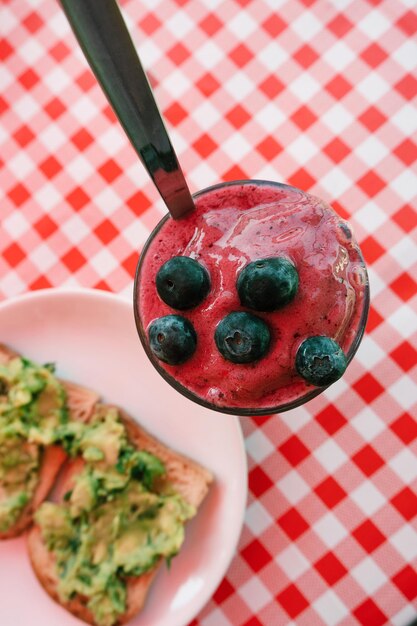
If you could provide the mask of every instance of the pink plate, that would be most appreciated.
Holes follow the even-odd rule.
[[[187,527],[185,543],[181,552],[172,562],[170,571],[162,567],[155,581],[143,612],[129,623],[133,626],[186,626],[210,598],[222,579],[234,554],[242,527],[247,495],[247,465],[242,432],[237,417],[212,412],[193,403],[172,389],[157,373],[147,359],[137,336],[131,303],[117,296],[96,290],[40,290],[0,304],[0,341],[39,362],[56,361],[59,376],[90,387],[100,393],[104,400],[119,404],[134,416],[151,432],[167,444],[193,458],[210,469],[215,477],[215,484],[196,517]],[[53,602],[39,584],[31,569],[23,538],[0,543],[0,624],[75,626],[82,623]]]

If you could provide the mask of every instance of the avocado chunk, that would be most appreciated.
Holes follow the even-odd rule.
[[[50,365],[42,366],[22,357],[16,357],[0,367],[0,532],[5,532],[16,523],[26,505],[33,497],[37,484],[43,446],[54,443],[57,438],[57,428],[67,419],[66,398],[65,389],[56,378]]]
[[[138,450],[130,444],[125,428],[120,419],[117,409],[100,406],[88,424],[75,428],[69,423],[61,428],[61,435],[65,434],[72,454],[82,454],[85,463],[60,504],[44,503],[34,516],[47,546],[54,553],[59,575],[58,593],[64,602],[78,593],[87,599],[87,604],[99,626],[113,626],[126,609],[127,594],[126,577],[144,574],[163,558],[169,562],[178,552],[184,540],[184,522],[195,514],[195,509],[173,490],[164,478],[165,468],[161,460],[145,450]]]

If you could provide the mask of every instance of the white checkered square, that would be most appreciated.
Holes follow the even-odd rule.
[[[288,578],[293,581],[300,577],[304,573],[312,567],[309,562],[295,544],[291,544],[281,552],[275,559],[278,564],[285,573]]]
[[[262,430],[257,429],[246,438],[246,448],[251,457],[259,464],[261,463],[276,450],[268,437],[266,437],[262,431]]]
[[[371,557],[367,557],[351,570],[351,574],[361,587],[370,595],[374,594],[379,588],[387,582],[387,577],[384,573]]]
[[[386,499],[374,485],[371,481],[367,480],[359,485],[355,490],[350,493],[351,498],[363,512],[367,516],[372,516],[382,507],[386,504]]]

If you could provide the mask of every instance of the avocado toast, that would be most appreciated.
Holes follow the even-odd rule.
[[[66,457],[66,453],[57,443],[58,428],[68,420],[80,421],[88,419],[98,399],[97,394],[80,386],[60,381],[54,376],[53,366],[49,364],[41,366],[28,359],[21,356],[6,346],[0,344],[0,540],[17,536],[30,525],[34,512],[50,491],[56,476]]]
[[[74,427],[68,430],[65,445],[74,458],[69,462],[58,490],[58,502],[43,503],[35,516],[35,524],[28,536],[29,555],[38,579],[51,597],[76,616],[96,626],[118,626],[126,622],[142,609],[152,582],[163,560],[169,561],[179,550],[184,538],[184,523],[194,515],[207,493],[213,476],[201,466],[169,448],[149,434],[123,411],[113,406],[98,404],[85,428]]]

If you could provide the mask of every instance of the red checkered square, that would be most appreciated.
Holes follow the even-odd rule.
[[[103,280],[100,280],[99,282],[94,285],[94,289],[96,289],[104,291],[111,292],[111,288],[107,282]]]
[[[267,161],[273,160],[282,150],[282,146],[271,136],[267,136],[265,139],[256,146],[257,149]]]
[[[382,316],[377,312],[375,308],[371,305],[369,311],[367,324],[367,328],[368,332],[371,332],[379,326],[384,320]]]
[[[241,626],[263,626],[262,622],[256,617],[254,617],[256,616],[252,617]]]
[[[147,210],[151,205],[151,203],[149,199],[142,191],[138,191],[133,195],[126,201],[127,206],[129,207],[136,216],[139,216]]]
[[[52,287],[53,286],[51,282],[43,275],[41,275],[35,280],[31,282],[29,286],[29,290],[34,290],[32,291],[43,289],[48,289]]]
[[[374,132],[387,122],[387,117],[376,107],[372,105],[368,108],[359,116],[359,120],[370,132]]]
[[[329,435],[333,435],[339,430],[344,427],[347,421],[341,412],[333,405],[329,405],[319,413],[316,415],[316,419],[321,426]]]
[[[223,22],[213,13],[209,13],[199,24],[200,28],[209,36],[215,35],[223,26]]]
[[[371,520],[367,520],[353,530],[352,535],[365,551],[369,553],[373,552],[387,540],[383,534]]]
[[[42,162],[39,166],[39,168],[48,179],[52,179],[63,169],[61,164],[54,156],[50,156]]]
[[[417,571],[407,564],[400,572],[398,572],[392,579],[394,583],[403,594],[410,602],[414,600],[417,596]]]
[[[394,85],[395,89],[402,95],[404,99],[408,100],[412,100],[417,94],[417,79],[411,74],[407,74],[399,81]]]
[[[52,120],[56,120],[65,112],[66,108],[62,101],[57,97],[55,97],[47,103],[44,107],[45,112],[49,115]]]
[[[380,455],[375,451],[373,447],[367,444],[356,453],[352,458],[354,462],[362,471],[368,477],[375,473],[379,469],[384,466],[384,461]]]
[[[78,271],[82,266],[84,266],[87,260],[83,255],[77,248],[73,247],[67,253],[62,256],[62,261],[69,271],[74,272]]]
[[[376,604],[372,599],[368,599],[356,608],[353,613],[356,618],[362,626],[381,626],[387,623],[387,617]]]
[[[328,23],[327,26],[332,33],[339,38],[347,34],[353,27],[352,23],[347,17],[342,14],[339,14]]]
[[[226,115],[226,117],[231,124],[237,129],[239,129],[245,124],[249,121],[250,117],[249,113],[240,105],[237,105],[231,109]]]
[[[400,298],[406,301],[413,297],[417,292],[417,284],[415,280],[411,277],[409,273],[403,272],[397,279],[391,283],[390,287]]]
[[[405,139],[395,148],[394,153],[406,166],[412,165],[417,159],[417,144],[409,139]]]
[[[295,508],[291,508],[283,515],[278,518],[277,521],[279,525],[289,537],[290,539],[295,540],[308,530],[309,526],[305,519],[302,516]]]
[[[396,362],[404,371],[408,371],[417,365],[417,351],[408,341],[404,341],[394,350],[390,354],[391,358],[393,358]]]
[[[74,134],[71,138],[71,140],[74,144],[80,151],[84,151],[88,146],[93,143],[94,139],[90,133],[86,129],[82,128]]]
[[[236,591],[227,578],[224,578],[219,586],[215,592],[213,598],[216,603],[221,604]]]
[[[67,195],[66,200],[71,206],[75,211],[80,211],[90,200],[89,196],[85,192],[81,187],[75,187],[72,192]]]
[[[341,162],[350,152],[349,147],[342,141],[338,138],[335,138],[324,147],[323,150],[327,156],[329,156],[331,160],[337,163]]]
[[[315,50],[309,45],[305,44],[298,49],[294,54],[294,58],[300,65],[306,69],[310,67],[319,57]]]
[[[316,116],[307,106],[303,105],[292,114],[291,118],[294,123],[302,130],[306,130],[313,124],[314,124],[317,118]]]
[[[285,610],[291,618],[295,618],[307,608],[308,602],[304,596],[294,584],[291,584],[285,589],[277,595],[277,600]]]
[[[9,105],[5,99],[1,96],[0,97],[0,114],[3,114],[9,107]]]
[[[282,444],[278,448],[281,453],[292,466],[296,466],[309,456],[310,452],[301,440],[295,435],[293,435]]]
[[[325,85],[326,90],[337,100],[342,99],[348,92],[352,90],[352,85],[342,76],[338,75],[330,81]]]
[[[121,167],[112,159],[108,159],[98,170],[102,177],[109,183],[113,182],[117,178],[121,175],[122,171]]]
[[[113,224],[110,220],[107,219],[102,222],[96,227],[94,231],[98,238],[107,246],[113,239],[119,235],[119,231]]]
[[[179,125],[187,116],[187,111],[178,103],[174,103],[164,111],[164,115],[167,120],[174,126]]]
[[[223,174],[223,180],[226,181],[231,181],[247,179],[248,177],[247,173],[240,167],[236,165],[232,167]]]
[[[285,86],[275,75],[270,75],[260,83],[259,88],[268,98],[273,99],[280,93],[284,90]]]
[[[307,191],[315,184],[315,180],[306,169],[300,167],[289,179],[289,183],[293,186],[303,189]]]
[[[229,56],[234,63],[235,63],[237,67],[242,68],[253,59],[253,54],[249,48],[244,44],[240,44],[234,48],[229,54]]]
[[[13,243],[3,250],[2,256],[7,262],[11,267],[15,267],[20,264],[25,257],[25,253],[23,249],[17,243]]]
[[[241,555],[253,570],[257,572],[263,568],[269,562],[271,557],[269,553],[259,541],[255,539],[241,551]]]
[[[123,260],[121,262],[122,267],[123,267],[131,278],[135,276],[137,264],[138,262],[138,252],[134,252],[129,255]]]
[[[409,10],[402,15],[400,19],[395,24],[408,36],[413,36],[417,31],[417,13],[413,11]]]
[[[220,84],[218,80],[209,72],[207,72],[197,81],[196,85],[201,92],[205,96],[210,96],[214,93],[220,88]]]
[[[408,487],[405,487],[391,499],[391,503],[397,510],[407,521],[411,521],[417,514],[417,494]]]
[[[393,220],[407,233],[412,231],[417,225],[417,211],[413,209],[410,205],[403,205],[393,216]]]
[[[63,42],[59,41],[51,47],[48,51],[51,56],[57,61],[60,62],[64,60],[70,53],[71,51],[69,47]]]
[[[181,43],[177,43],[169,50],[167,54],[174,64],[179,66],[189,57],[190,53],[188,49]]]
[[[325,503],[328,508],[333,508],[343,500],[347,495],[345,491],[333,477],[328,477],[317,486],[314,490],[321,500]]]
[[[287,24],[279,15],[274,12],[262,23],[262,26],[269,35],[273,38],[277,37],[287,26]]]
[[[379,244],[377,240],[371,235],[361,242],[361,249],[363,254],[366,261],[367,262],[372,264],[385,254],[385,248]]]
[[[201,135],[194,143],[193,146],[198,153],[204,158],[207,158],[213,152],[217,149],[217,144],[212,140],[210,136],[206,134]]]
[[[28,190],[22,183],[18,183],[11,189],[6,193],[15,206],[19,207],[25,203],[29,199],[30,195]]]
[[[43,26],[43,20],[37,12],[33,11],[26,16],[23,20],[22,23],[30,33],[34,34],[38,30]]]
[[[362,397],[365,402],[369,403],[374,401],[384,390],[382,386],[374,376],[370,372],[361,377],[354,385],[356,392]]]
[[[417,423],[412,417],[409,413],[404,413],[392,423],[390,427],[397,436],[402,441],[407,445],[409,444],[417,438]]]
[[[385,181],[373,171],[370,171],[362,177],[357,181],[358,186],[370,197],[373,197],[379,193],[385,186]]]
[[[338,200],[336,200],[332,202],[332,206],[338,215],[339,215],[344,219],[349,220],[351,216],[350,212],[347,210],[345,206],[341,204]]]
[[[13,54],[14,50],[14,49],[9,43],[6,39],[2,38],[1,40],[0,38],[0,59],[1,61],[5,61],[9,56]]]
[[[36,72],[32,69],[28,69],[19,76],[18,79],[22,86],[29,90],[31,89],[39,82],[40,78]]]
[[[103,114],[108,120],[111,124],[115,124],[117,122],[117,118],[116,115],[110,105],[106,105],[103,109],[102,112]],[[151,74],[149,74],[148,77],[150,83],[152,87],[155,87],[155,84],[153,78]]]
[[[248,479],[250,491],[258,498],[269,489],[273,486],[273,482],[263,469],[259,466],[255,466],[249,473],[249,477]]]
[[[329,552],[326,554],[313,565],[326,582],[331,586],[335,585],[338,581],[346,575],[348,571],[344,565],[340,561],[332,552]]]
[[[381,46],[376,43],[372,43],[361,53],[361,57],[370,67],[375,68],[379,66],[383,62],[387,59],[388,56],[386,52]]]
[[[37,221],[34,225],[34,227],[40,236],[45,240],[53,234],[59,228],[55,221],[51,219],[50,215],[45,215]]]
[[[19,145],[19,146],[23,148],[32,141],[35,137],[35,135],[29,127],[25,123],[14,132],[13,136],[15,140]]]
[[[139,25],[142,30],[148,35],[152,35],[156,30],[160,28],[161,22],[159,18],[153,13],[148,13],[140,20]]]
[[[96,80],[94,76],[90,70],[86,70],[79,75],[76,80],[77,85],[85,92],[87,92],[96,84]]]

